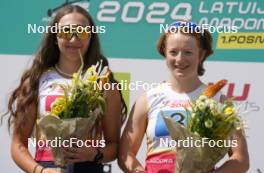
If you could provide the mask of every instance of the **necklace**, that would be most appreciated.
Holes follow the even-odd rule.
[[[59,68],[57,64],[56,63],[55,68],[60,74],[61,74],[69,78],[72,78],[73,76],[74,75],[70,74],[64,72]]]

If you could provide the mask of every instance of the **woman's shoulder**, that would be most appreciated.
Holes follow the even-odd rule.
[[[167,94],[166,93],[168,90],[168,83],[164,82],[160,83],[154,87],[142,93],[140,97],[139,98],[141,101],[142,104],[143,102],[148,111],[155,105],[159,103],[160,103],[161,100],[166,97]]]
[[[56,73],[57,75],[55,68],[51,67],[49,68],[45,71],[43,73],[41,76],[41,79],[44,78],[50,77],[55,75]]]
[[[169,83],[165,81],[164,82],[158,83],[153,87],[146,91],[146,96],[149,96],[157,94],[163,93],[169,90],[170,86],[169,88]]]
[[[57,79],[58,79],[59,75],[57,73],[54,68],[50,68],[44,72],[41,76],[39,82],[39,86],[40,88],[44,85],[49,82],[51,82]]]

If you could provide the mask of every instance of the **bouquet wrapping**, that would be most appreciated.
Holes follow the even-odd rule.
[[[213,85],[209,85],[201,95],[195,100],[190,102],[192,108],[190,109],[185,108],[188,114],[187,126],[184,126],[166,115],[161,111],[166,125],[173,140],[178,141],[189,139],[193,141],[200,141],[199,146],[193,145],[189,147],[177,145],[176,150],[176,158],[175,173],[207,173],[214,169],[215,164],[223,158],[228,151],[227,143],[231,140],[231,133],[244,127],[241,119],[238,114],[238,112],[234,106],[231,99],[227,99],[223,104],[212,99],[212,98],[227,82],[226,80],[222,80]],[[230,141],[234,145],[237,143]]]
[[[39,120],[38,124],[43,136],[48,140],[54,140],[54,139],[59,137],[62,141],[70,138],[71,137],[84,140],[87,135],[92,128],[98,116],[101,116],[95,112],[90,114],[88,118],[77,118],[63,119],[59,119],[58,117],[51,115],[47,115]],[[62,157],[61,150],[60,146],[56,147],[52,147],[51,149],[52,149],[53,156],[55,163],[58,167],[64,168],[66,164]]]

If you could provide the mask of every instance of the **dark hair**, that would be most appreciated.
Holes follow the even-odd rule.
[[[213,40],[211,35],[208,31],[204,29],[203,32],[203,33],[192,32],[188,32],[188,27],[178,27],[180,28],[176,28],[173,32],[169,31],[164,33],[160,36],[157,46],[157,49],[161,56],[166,57],[165,53],[166,51],[166,42],[169,35],[179,32],[183,34],[187,34],[193,36],[197,41],[200,48],[205,51],[205,54],[201,62],[198,67],[198,75],[201,76],[204,74],[205,70],[203,66],[204,61],[208,58],[207,57],[213,54],[213,48],[212,44]]]
[[[39,49],[34,59],[31,67],[25,71],[21,78],[19,86],[14,90],[10,97],[8,104],[8,111],[4,115],[10,114],[8,121],[8,128],[10,129],[11,125],[14,126],[14,130],[18,130],[26,126],[27,120],[28,118],[26,114],[27,108],[30,104],[34,103],[37,108],[38,102],[38,94],[39,80],[43,73],[51,67],[53,67],[58,63],[59,59],[60,52],[57,43],[56,45],[57,39],[56,33],[51,33],[53,32],[49,31],[45,34]],[[101,54],[99,39],[97,33],[92,33],[90,42],[89,47],[87,51],[84,56],[84,65],[85,69],[99,61],[102,60],[103,66],[108,66],[108,60]],[[56,15],[52,21],[51,20],[50,26],[54,26],[59,22],[62,17],[68,14],[76,12],[81,14],[87,18],[92,29],[95,24],[91,17],[86,10],[79,6],[73,5],[66,5],[59,9]],[[121,107],[122,111],[122,122],[124,122],[126,118],[127,112],[127,108],[124,100],[120,91],[119,90],[120,94],[122,103]],[[111,73],[110,78],[110,82],[117,83],[117,81]],[[27,87],[24,86],[27,81]],[[19,133],[22,133],[21,129]]]

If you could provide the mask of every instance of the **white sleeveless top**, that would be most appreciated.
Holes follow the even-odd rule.
[[[175,152],[175,147],[168,145],[164,145],[164,141],[168,140],[168,144],[172,140],[169,134],[168,130],[162,117],[161,110],[168,116],[172,117],[174,120],[186,125],[187,119],[188,117],[185,108],[190,108],[189,100],[194,100],[202,93],[206,86],[207,85],[202,85],[197,88],[193,91],[188,93],[178,93],[171,88],[170,84],[166,82],[159,85],[159,86],[152,89],[147,92],[146,95],[149,108],[148,115],[148,120],[146,132],[147,140],[147,149],[146,170],[151,173],[160,172],[158,171],[165,170],[169,172],[167,173],[174,172],[175,158],[176,150]],[[214,99],[218,101],[220,100],[221,93],[217,93]],[[165,164],[162,164],[162,160],[164,161]],[[183,117],[179,115],[185,115]],[[160,142],[163,141],[163,143]]]
[[[71,82],[71,79],[66,78],[57,73],[58,72],[54,69],[52,68],[46,72],[41,76],[39,84],[38,108],[38,118],[40,118],[51,112],[51,106],[52,104],[58,96],[60,96],[64,95],[64,91],[57,85],[60,84],[66,84]],[[35,158],[36,161],[53,161],[53,155],[50,147],[42,147],[37,145],[36,149]],[[45,140],[45,139],[41,134],[37,125],[37,140]]]
[[[59,96],[64,95],[64,91],[57,85],[60,84],[68,84],[72,81],[71,80],[70,78],[66,78],[60,75],[55,69],[52,69],[44,73],[40,79],[39,86],[39,95],[38,102],[39,100],[38,108],[38,112],[40,116],[42,116],[48,113],[50,113],[51,109],[51,103]]]

